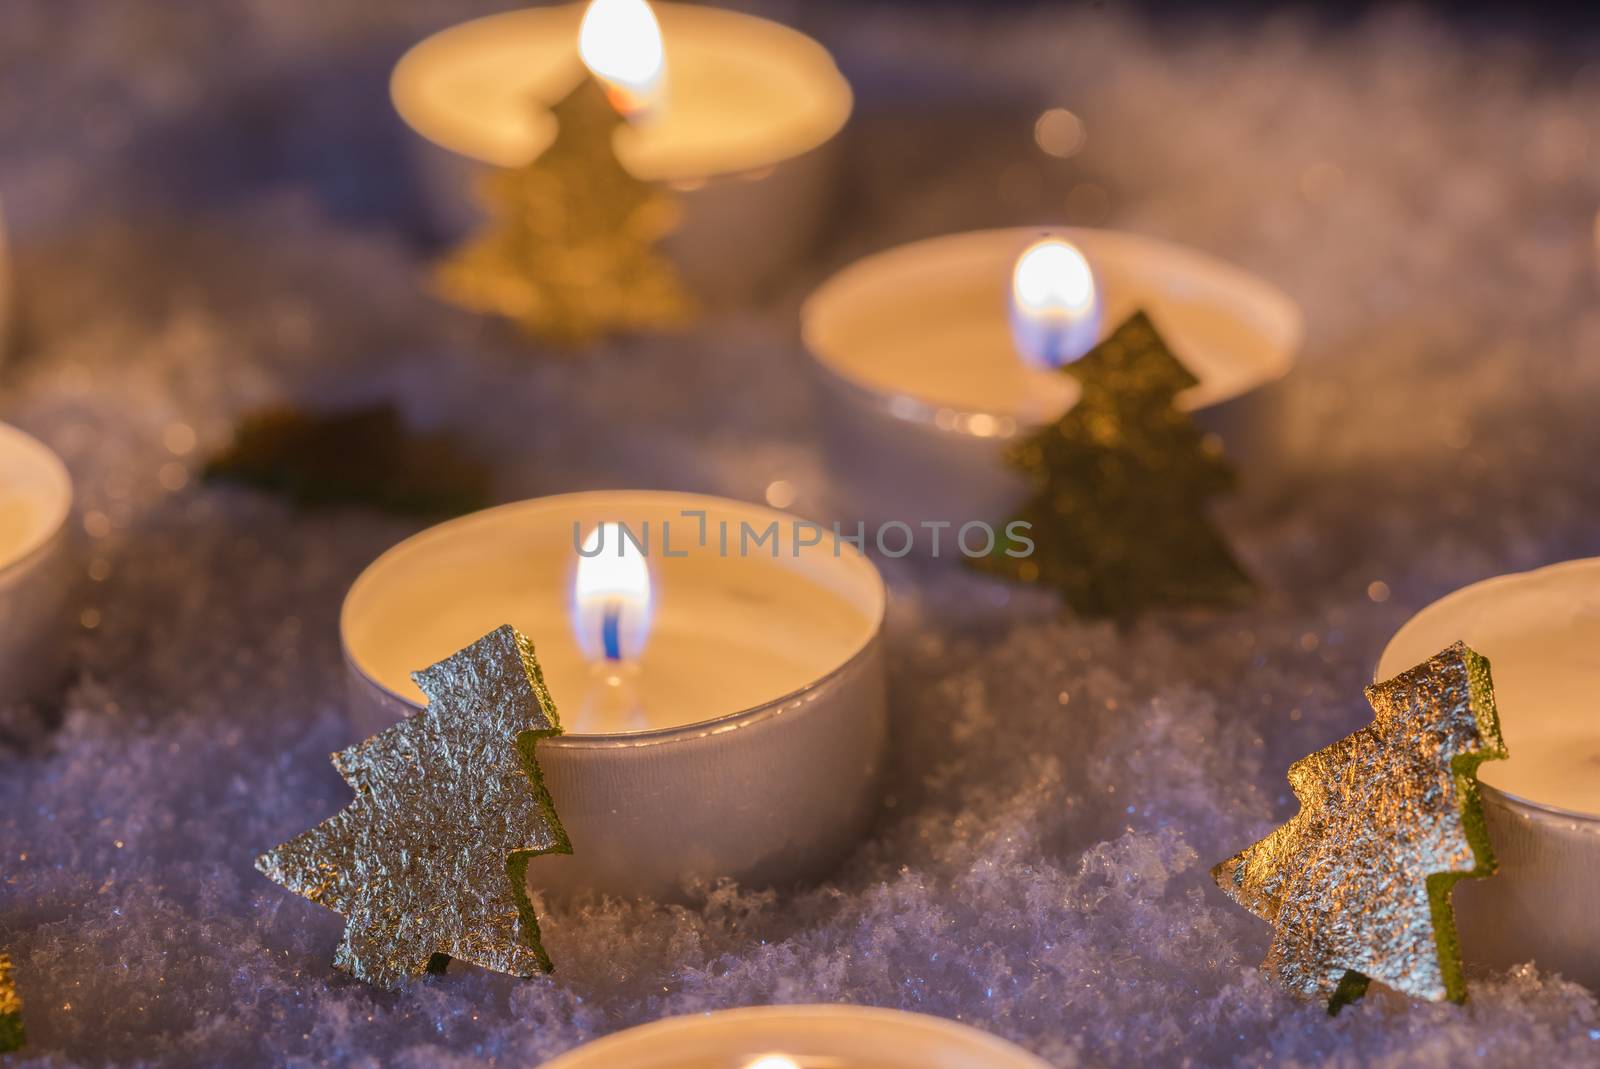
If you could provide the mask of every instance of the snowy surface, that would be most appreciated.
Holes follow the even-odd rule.
[[[195,4],[13,0],[0,11],[0,184],[23,272],[27,349],[0,370],[0,416],[40,435],[68,459],[80,493],[74,523],[88,591],[67,685],[52,703],[0,711],[0,941],[15,957],[32,1045],[17,1064],[528,1066],[599,1034],[669,1014],[763,1002],[838,1000],[901,1007],[962,1019],[1018,1041],[1056,1064],[1546,1065],[1600,1060],[1600,1017],[1593,994],[1530,968],[1476,975],[1467,1007],[1418,1005],[1381,994],[1333,1019],[1268,987],[1256,970],[1269,933],[1210,887],[1207,866],[1291,813],[1284,766],[1365,721],[1360,687],[1397,624],[1432,598],[1483,576],[1600,552],[1600,304],[1595,299],[1600,117],[1600,42],[1470,34],[1426,17],[1386,14],[1328,29],[1294,18],[1159,26],[1106,9],[977,16],[917,10],[779,8],[831,44],[860,93],[837,228],[770,303],[719,314],[680,339],[619,343],[581,363],[550,362],[420,294],[420,204],[405,171],[406,135],[384,103],[385,70],[405,43],[481,7],[419,0],[248,0]],[[823,272],[873,248],[952,229],[1039,221],[1115,224],[1206,247],[1274,278],[1306,307],[1310,344],[1289,396],[1297,446],[1253,469],[1226,522],[1268,591],[1249,612],[1151,618],[1126,632],[1057,618],[1045,602],[975,578],[888,565],[896,771],[882,826],[826,884],[781,896],[720,887],[695,908],[589,902],[543,904],[556,975],[522,983],[460,967],[398,995],[380,994],[329,969],[340,919],[267,883],[250,859],[346,802],[325,754],[347,741],[335,626],[340,597],[361,566],[414,527],[362,512],[297,515],[272,498],[200,485],[192,473],[242,412],[270,402],[396,399],[417,422],[458,427],[492,460],[503,499],[595,486],[677,487],[759,500],[776,479],[794,484],[799,509],[830,515],[794,309]],[[1088,126],[1084,151],[1062,162],[1033,146],[1033,118],[1046,106],[1069,106]]]

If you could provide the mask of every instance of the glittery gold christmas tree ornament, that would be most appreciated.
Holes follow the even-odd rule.
[[[495,971],[528,977],[551,968],[523,879],[527,863],[537,855],[572,852],[545,788],[534,753],[536,740],[559,734],[561,729],[530,641],[507,625],[413,677],[428,699],[426,710],[332,757],[336,768],[357,794],[351,805],[322,824],[258,858],[256,867],[279,885],[343,914],[348,921],[334,964],[373,984],[389,988],[458,958]]]
[[[1420,665],[1365,690],[1376,717],[1369,726],[1291,765],[1287,777],[1302,807],[1293,819],[1212,871],[1224,893],[1273,925],[1274,936],[1263,968],[1281,985],[1304,996],[1328,999],[1330,1013],[1362,994],[1372,979],[1419,999],[1461,1001],[1466,995],[1450,898],[1451,887],[1461,878],[1488,876],[1496,870],[1475,779],[1479,763],[1508,756],[1499,731],[1489,662],[1459,641]]]
[[[1234,487],[1235,473],[1214,438],[1206,436],[1174,402],[1178,394],[1198,381],[1169,349],[1146,313],[1137,312],[1085,355],[1062,369],[1080,384],[1080,400],[1056,422],[1013,446],[1007,460],[1026,475],[1034,493],[1012,518],[1027,522],[1035,550],[1027,556],[1011,556],[1012,543],[1002,538],[994,554],[974,562],[981,568],[1018,580],[1052,586],[1076,612],[1086,616],[1127,617],[1150,607],[1241,602],[1252,592],[1252,583],[1206,515],[1209,499]]]
[[[25,1033],[21,1015],[22,1003],[16,988],[9,955],[0,952],[0,1053],[20,1050],[25,1044]]]
[[[436,268],[436,285],[443,297],[473,311],[510,318],[532,337],[577,346],[608,332],[680,327],[691,318],[692,304],[672,263],[654,249],[654,244],[676,227],[680,213],[676,199],[653,185],[634,178],[614,155],[613,136],[623,120],[596,79],[587,76],[570,95],[550,109],[558,125],[557,137],[533,163],[484,175],[479,193],[490,218],[485,228]]]

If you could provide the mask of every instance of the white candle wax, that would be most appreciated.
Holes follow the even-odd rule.
[[[361,734],[370,734],[423,700],[408,676],[502,624],[513,623],[531,638],[568,734],[541,744],[541,764],[577,852],[573,859],[540,859],[529,871],[536,886],[593,887],[620,893],[670,894],[684,876],[732,875],[774,883],[799,877],[837,858],[866,820],[881,759],[885,727],[878,634],[884,607],[883,585],[870,561],[846,544],[836,556],[830,537],[808,547],[816,533],[791,516],[753,505],[694,495],[644,492],[598,492],[541,499],[493,509],[435,527],[393,548],[365,571],[347,596],[340,626],[353,680],[354,718]],[[574,633],[571,600],[579,553],[574,541],[606,521],[623,524],[646,544],[654,619],[642,657],[619,691],[608,682],[609,666],[586,657]]]
[[[772,559],[770,538],[746,556],[740,556],[741,520],[753,526],[747,545],[773,520],[751,510],[722,508],[707,517],[708,547],[698,546],[699,517],[682,515],[698,499],[685,495],[620,495],[582,494],[484,512],[434,529],[387,553],[353,588],[345,613],[345,646],[365,674],[410,704],[424,701],[409,674],[508,622],[530,636],[570,734],[593,733],[582,721],[584,699],[606,689],[605,666],[586,658],[574,633],[570,602],[578,555],[573,536],[574,522],[586,533],[605,519],[625,523],[635,537],[650,533],[646,553],[654,594],[654,620],[638,668],[627,681],[641,716],[624,730],[656,730],[690,725],[756,707],[817,681],[859,653],[876,632],[876,590],[865,561],[852,551],[833,559],[831,541],[791,559],[789,528],[780,524],[780,557]],[[729,556],[720,555],[720,519],[728,521]]]
[[[51,683],[62,665],[72,580],[65,530],[72,499],[71,481],[63,464],[47,447],[22,431],[0,423],[0,675],[13,696],[35,696]]]
[[[661,28],[667,71],[647,121],[619,130],[615,148],[624,165],[640,179],[673,183],[685,191],[685,223],[668,244],[694,281],[719,292],[786,265],[816,227],[829,172],[822,152],[849,117],[853,95],[825,49],[803,34],[764,19],[691,4],[652,4]],[[513,10],[446,29],[415,46],[395,66],[390,96],[402,118],[426,140],[458,158],[498,166],[518,166],[535,158],[554,136],[554,120],[546,109],[585,76],[576,48],[584,4]],[[475,215],[467,200],[469,182],[462,170],[431,154],[423,158],[424,172],[451,230],[462,231]]]
[[[949,235],[907,245],[868,257],[838,273],[813,294],[802,311],[804,340],[820,368],[835,432],[829,438],[848,497],[870,519],[987,521],[1015,503],[1020,491],[1007,478],[999,456],[1006,443],[1060,417],[1076,401],[1077,387],[1070,375],[1022,359],[1012,337],[1011,285],[1017,257],[1045,233],[1064,238],[1082,252],[1095,272],[1103,331],[1109,331],[1137,309],[1148,311],[1174,351],[1201,382],[1177,400],[1203,424],[1222,433],[1234,456],[1276,439],[1263,389],[1288,374],[1301,341],[1301,317],[1293,301],[1267,282],[1205,254],[1142,236],[1104,230],[1016,228]]]
[[[1435,602],[1407,622],[1382,653],[1376,676],[1386,679],[1460,639],[1490,660],[1501,727],[1510,759],[1483,763],[1477,771],[1500,872],[1490,879],[1462,881],[1455,889],[1464,951],[1470,958],[1504,966],[1532,959],[1600,989],[1600,927],[1593,908],[1594,888],[1600,885],[1600,557],[1482,581]]]
[[[800,1005],[754,1007],[675,1017],[636,1027],[589,1043],[547,1063],[544,1069],[1048,1069],[1045,1063],[1011,1043],[954,1021],[895,1010],[848,1005]]]

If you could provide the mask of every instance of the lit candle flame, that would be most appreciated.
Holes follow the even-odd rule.
[[[1043,369],[1055,369],[1081,357],[1099,340],[1101,305],[1094,272],[1078,248],[1060,238],[1046,238],[1030,246],[1019,258],[1014,269],[1011,302],[1011,327],[1016,350],[1025,363]]]
[[[572,620],[578,645],[591,664],[613,673],[637,662],[647,642],[652,622],[652,584],[646,556],[632,533],[620,524],[607,521],[590,530],[583,541],[573,588]]]
[[[656,17],[646,0],[591,0],[580,24],[578,47],[581,58],[590,71],[605,85],[613,105],[625,115],[633,116],[648,112],[660,101],[666,70],[663,42]]]

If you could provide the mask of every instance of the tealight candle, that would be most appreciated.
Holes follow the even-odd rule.
[[[1060,369],[1136,310],[1147,310],[1173,350],[1201,382],[1178,398],[1204,427],[1221,435],[1233,457],[1274,446],[1279,439],[1271,387],[1290,371],[1301,340],[1301,314],[1288,296],[1252,274],[1196,251],[1125,232],[1068,228],[1059,230],[1007,229],[956,234],[913,243],[868,257],[835,275],[811,296],[802,310],[803,338],[819,369],[829,426],[828,453],[852,517],[883,523],[996,521],[1022,500],[1027,488],[1002,463],[1005,445],[1061,417],[1077,399],[1077,383]]]
[[[1015,1045],[968,1026],[940,1018],[894,1010],[847,1005],[795,1005],[746,1008],[675,1017],[636,1027],[592,1042],[546,1063],[543,1069],[1048,1069],[1045,1063]]]
[[[65,526],[73,499],[69,474],[57,456],[36,439],[9,425],[0,424],[0,675],[5,691],[0,700],[39,696],[55,680],[63,665],[72,586],[72,569]]]
[[[650,492],[595,492],[550,497],[495,508],[436,526],[387,551],[356,580],[342,608],[341,631],[351,682],[352,720],[364,736],[419,708],[423,699],[408,675],[508,622],[532,639],[567,733],[539,744],[540,763],[575,854],[535,860],[529,867],[529,883],[539,889],[671,897],[687,882],[730,876],[749,884],[781,884],[822,873],[852,847],[874,810],[887,736],[884,671],[879,635],[886,593],[874,566],[847,542],[837,545],[813,524],[763,507],[698,495]]]
[[[665,244],[701,296],[743,295],[770,281],[804,251],[821,224],[834,162],[833,141],[852,109],[852,93],[827,52],[812,39],[775,23],[743,14],[686,4],[647,4],[642,0],[599,0],[587,10],[580,4],[534,8],[484,17],[444,30],[410,49],[393,71],[390,94],[400,115],[423,139],[419,173],[449,233],[464,234],[478,214],[469,197],[473,165],[519,166],[535,158],[554,137],[554,121],[544,106],[567,94],[583,75],[579,51],[623,110],[641,112],[643,120],[620,131],[615,146],[622,163],[639,179],[668,183],[684,195],[684,222]]]
[[[1477,770],[1488,828],[1500,871],[1489,879],[1460,881],[1454,891],[1460,939],[1465,958],[1501,967],[1529,961],[1600,990],[1600,920],[1595,908],[1596,889],[1600,887],[1600,558],[1590,558],[1478,582],[1431,604],[1406,623],[1383,651],[1376,677],[1385,678],[1461,639],[1489,659],[1508,760],[1486,762]]]

